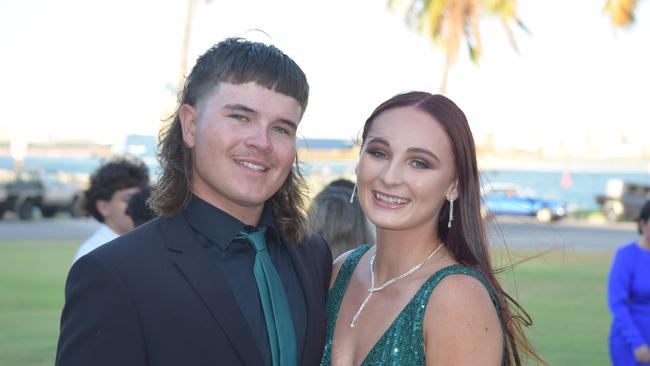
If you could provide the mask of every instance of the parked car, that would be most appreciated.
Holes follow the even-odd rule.
[[[482,187],[482,199],[488,215],[503,215],[534,216],[540,222],[545,223],[549,223],[564,217],[567,213],[567,204],[559,200],[543,198],[534,193],[531,189],[525,189],[511,183],[494,183]]]
[[[22,220],[28,220],[32,218],[34,209],[38,208],[44,217],[51,217],[61,211],[67,212],[74,216],[78,215],[77,206],[82,194],[81,188],[76,185],[64,182],[56,171],[23,169],[15,172],[13,179],[7,180],[2,183],[0,189],[0,219],[6,211],[14,211]]]
[[[596,197],[597,203],[601,205],[601,209],[606,218],[611,221],[628,220],[636,220],[645,201],[650,199],[650,185],[630,182],[619,179],[609,179],[606,184],[605,195],[600,195]]]

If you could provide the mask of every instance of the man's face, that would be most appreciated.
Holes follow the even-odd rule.
[[[104,218],[104,223],[119,235],[122,235],[134,228],[134,223],[130,216],[126,214],[126,209],[128,205],[128,202],[132,195],[140,191],[140,187],[131,187],[114,192],[110,200],[98,200],[96,204],[98,210]]]
[[[181,106],[180,116],[185,144],[193,150],[192,190],[197,196],[249,224],[253,224],[248,218],[252,217],[257,220],[265,202],[278,191],[288,176],[296,154],[296,131],[302,112],[299,103],[293,98],[266,88],[255,83],[236,84],[222,83],[196,107],[185,105]]]

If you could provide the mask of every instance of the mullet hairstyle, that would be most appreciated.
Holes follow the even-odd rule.
[[[223,82],[237,85],[252,82],[295,99],[301,107],[301,118],[308,104],[309,86],[304,73],[292,59],[274,46],[245,40],[240,38],[228,38],[215,45],[198,58],[197,62],[187,78],[178,99],[178,107],[166,126],[159,133],[158,156],[162,172],[157,184],[157,188],[153,191],[149,201],[151,207],[159,216],[168,217],[176,215],[186,207],[191,197],[192,169],[192,150],[187,147],[183,140],[179,112],[182,105],[187,104],[195,108],[215,91],[219,84]],[[308,187],[299,169],[297,153],[294,164],[287,178],[279,190],[269,199],[275,219],[284,238],[293,243],[299,243],[310,234],[306,215],[309,199],[307,192]]]
[[[437,226],[439,236],[457,261],[482,273],[495,291],[504,337],[504,346],[503,365],[522,365],[520,349],[529,356],[545,364],[543,360],[538,356],[524,334],[523,327],[532,325],[532,320],[526,312],[500,285],[495,275],[502,271],[493,269],[488,251],[487,237],[480,213],[480,186],[474,140],[466,117],[460,108],[452,101],[444,96],[415,91],[396,95],[378,106],[366,121],[362,134],[362,147],[376,117],[387,110],[405,107],[413,107],[428,114],[440,123],[450,139],[458,185],[459,195],[455,202],[453,223],[451,228],[446,227],[449,214],[449,202],[446,201],[440,211]]]

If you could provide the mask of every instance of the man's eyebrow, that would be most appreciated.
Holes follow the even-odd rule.
[[[429,156],[435,160],[436,160],[439,164],[440,160],[434,153],[427,149],[416,147],[412,147],[407,149],[408,153],[409,152],[421,153]]]
[[[297,131],[298,125],[297,123],[293,121],[288,119],[281,118],[277,121],[286,125],[291,129],[294,131]]]
[[[231,104],[227,104],[222,108],[227,109],[233,111],[242,111],[250,113],[257,114],[257,111],[245,105],[235,103]]]

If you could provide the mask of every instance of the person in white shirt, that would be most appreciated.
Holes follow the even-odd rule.
[[[92,216],[101,223],[99,229],[80,246],[74,258],[73,263],[84,255],[134,228],[133,220],[125,213],[129,200],[133,194],[139,192],[141,188],[149,184],[149,174],[147,166],[141,161],[133,158],[117,157],[102,164],[91,177],[89,188],[84,192],[85,198],[84,208],[87,214]]]

